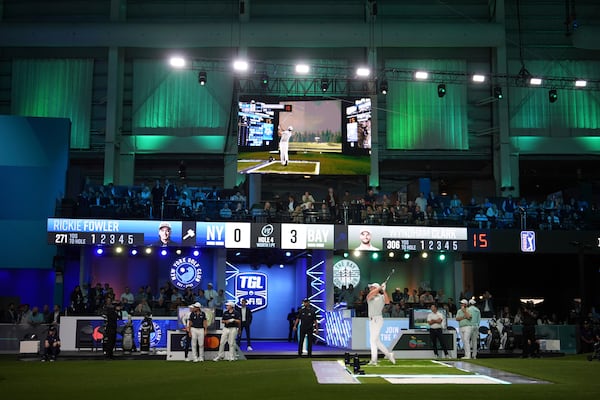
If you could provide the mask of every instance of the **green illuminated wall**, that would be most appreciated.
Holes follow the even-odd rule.
[[[467,97],[465,85],[460,83],[454,84],[446,83],[447,93],[442,99],[437,96],[437,85],[442,82],[425,81],[421,82],[411,81],[398,81],[390,80],[387,98],[387,148],[395,150],[468,150],[469,146],[468,142],[466,101]],[[427,71],[466,71],[466,62],[462,60],[392,60],[386,62],[386,69],[421,69]]]
[[[90,129],[91,111],[93,60],[87,59],[61,59],[45,60],[35,59],[27,60],[17,59],[13,61],[11,100],[12,115],[42,117],[56,117],[67,118],[71,120],[70,148],[75,149],[87,149],[90,145]]]

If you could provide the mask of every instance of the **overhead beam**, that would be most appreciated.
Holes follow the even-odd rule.
[[[379,47],[495,47],[504,44],[504,25],[496,23],[467,24],[461,23],[413,23],[379,22],[373,31],[374,37],[370,37],[368,24],[340,23],[294,23],[291,29],[289,23],[250,22],[246,23],[143,23],[119,22],[74,24],[70,23],[4,23],[0,24],[0,47],[112,47],[167,48],[241,47],[325,48],[368,47],[372,45]]]

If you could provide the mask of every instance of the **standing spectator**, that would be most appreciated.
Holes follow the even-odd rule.
[[[303,345],[306,337],[307,343],[307,351],[308,357],[312,357],[312,352],[313,336],[314,332],[318,330],[317,310],[310,305],[310,300],[306,297],[303,301],[303,305],[296,318],[294,325],[293,330],[297,332],[298,324],[300,324],[300,328],[298,348],[298,356],[302,356]]]
[[[332,187],[328,187],[328,192],[325,199],[329,212],[331,218],[334,222],[337,220],[338,216],[338,211],[339,199],[337,195]]]
[[[207,288],[204,293],[205,299],[206,297],[208,307],[214,307],[215,305],[214,306],[215,298],[216,300],[218,294],[216,290],[213,288],[213,284],[209,282],[207,285]]]
[[[247,300],[243,297],[241,301],[241,306],[236,308],[240,314],[241,320],[240,324],[240,328],[237,341],[239,346],[241,340],[242,334],[245,330],[247,346],[247,351],[252,351],[250,330],[250,326],[252,322],[252,313],[251,309],[247,307]]]
[[[445,357],[448,358],[448,352],[445,344],[443,340],[443,330],[445,323],[443,314],[439,312],[436,304],[432,304],[430,307],[431,312],[427,316],[427,322],[429,325],[429,331],[433,349],[436,358],[439,357],[437,344],[440,344],[444,352]]]
[[[289,330],[288,331],[288,342],[292,342],[292,340],[297,340],[297,336],[295,328],[295,321],[297,317],[298,312],[292,306],[290,313],[288,313],[287,318]]]

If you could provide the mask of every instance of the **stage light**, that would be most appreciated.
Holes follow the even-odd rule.
[[[201,86],[202,86],[206,85],[207,81],[207,73],[204,71],[200,71],[198,75],[198,81]]]
[[[195,249],[197,250],[194,250],[192,254],[196,257],[199,256],[200,253],[199,250]]]
[[[503,94],[502,89],[500,86],[495,86],[493,89],[493,96],[497,99],[501,99],[503,98]]]
[[[149,247],[145,249],[145,253],[147,254],[151,254],[152,252],[152,248]]]
[[[310,72],[310,66],[306,64],[297,64],[295,68],[296,73],[301,74],[306,74]]]
[[[167,251],[166,249],[162,249],[160,254],[163,256],[166,256],[167,255]]]
[[[181,255],[182,254],[182,250],[181,249],[177,249],[176,252],[177,255]]]
[[[558,96],[557,91],[556,89],[550,89],[548,93],[550,103],[554,103],[558,100]]]
[[[422,258],[424,259],[428,258],[428,253],[426,252],[422,252],[421,255]]]
[[[102,255],[104,251],[102,248],[97,248],[96,250],[96,254],[98,255]]]
[[[428,79],[429,75],[428,72],[422,71],[418,71],[416,72],[415,73],[415,79],[420,80],[424,80]]]
[[[444,261],[446,258],[445,254],[441,253],[442,254],[439,254],[438,258],[440,261]]]
[[[410,259],[410,253],[404,253],[403,258],[406,260]]]
[[[394,258],[395,254],[393,251],[391,251],[388,253],[388,257],[390,258]]]
[[[293,254],[289,251],[286,251],[285,254],[286,257],[289,257]]]
[[[385,80],[381,82],[380,86],[380,90],[381,94],[386,95],[388,91],[388,82]]]
[[[374,251],[371,255],[371,257],[373,260],[377,260],[379,257],[379,253],[375,252]]]
[[[264,88],[268,88],[269,80],[269,78],[267,74],[263,74],[262,76],[261,74],[261,86]]]
[[[283,269],[284,267],[283,263],[282,265],[281,263],[279,266],[280,269]]]
[[[329,80],[325,78],[321,79],[321,89],[324,93],[325,92],[329,89]]]
[[[446,94],[446,85],[444,84],[439,84],[437,88],[437,93],[439,98],[441,98],[445,96]]]
[[[242,72],[245,71],[247,71],[249,66],[247,61],[243,60],[235,60],[233,64],[233,66],[234,70]]]
[[[358,67],[356,71],[356,75],[360,77],[368,77],[370,74],[370,69],[365,67]]]
[[[137,249],[132,249],[130,253],[130,254],[135,256],[135,254],[136,256],[138,252]]]
[[[344,252],[343,257],[346,258],[350,255],[349,254],[348,252]]]
[[[472,76],[472,81],[476,83],[481,83],[485,82],[485,77],[484,75],[476,74]]]
[[[540,78],[532,78],[534,77],[530,78],[530,85],[533,85],[538,86],[542,84],[542,79]]]
[[[359,257],[361,254],[360,250],[354,250],[353,254],[355,257]]]
[[[177,68],[184,68],[186,65],[186,60],[182,57],[178,56],[174,56],[170,58],[169,62],[172,67]]]
[[[575,82],[575,86],[578,87],[586,87],[587,85],[587,81],[583,80],[576,80]]]
[[[120,246],[119,246],[115,248],[115,252],[118,254],[122,253],[123,252],[123,248]]]

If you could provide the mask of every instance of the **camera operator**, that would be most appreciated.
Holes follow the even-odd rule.
[[[522,308],[522,322],[523,326],[522,341],[522,358],[525,358],[538,356],[539,351],[539,347],[535,337],[535,328],[537,321],[538,314],[534,307],[533,302],[529,301]]]

